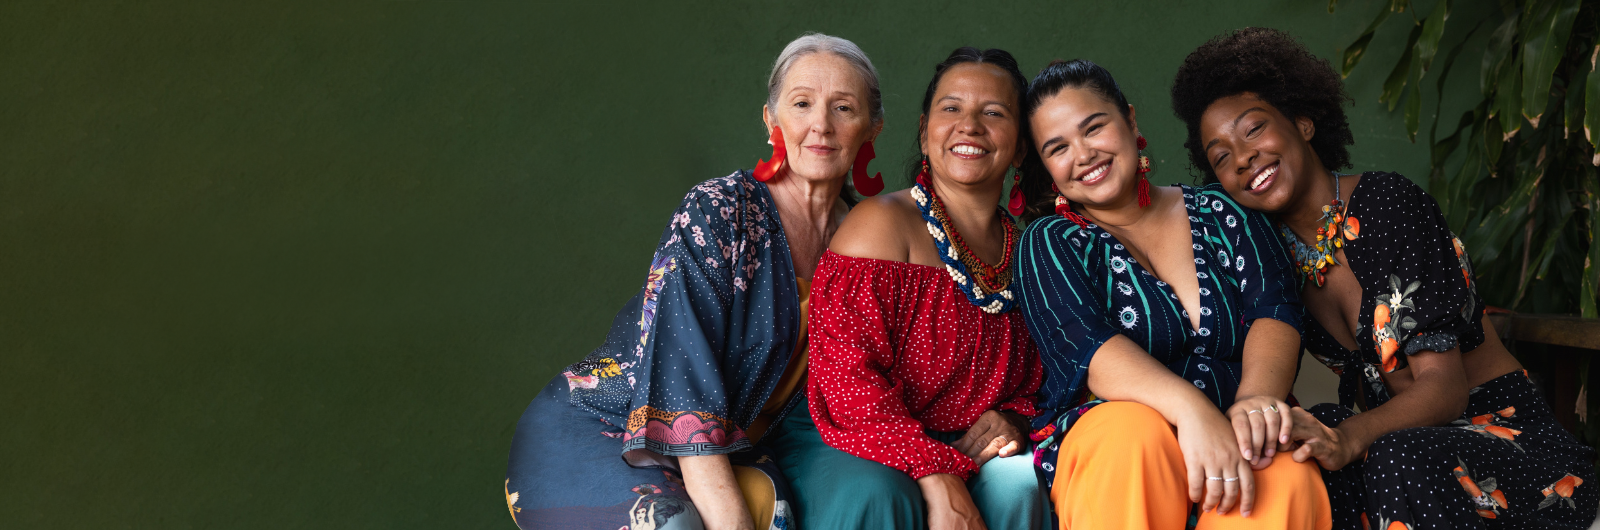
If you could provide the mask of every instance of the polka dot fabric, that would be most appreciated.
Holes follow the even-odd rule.
[[[1485,340],[1481,322],[1484,306],[1471,277],[1470,259],[1446,224],[1435,200],[1416,184],[1393,172],[1367,172],[1359,179],[1346,208],[1347,217],[1356,219],[1359,229],[1353,234],[1345,230],[1344,260],[1362,287],[1357,350],[1344,349],[1318,322],[1308,316],[1304,336],[1305,348],[1340,376],[1340,404],[1354,408],[1357,392],[1365,392],[1365,403],[1376,408],[1391,397],[1379,374],[1407,367],[1406,356],[1421,351],[1446,351],[1459,347],[1463,353],[1476,349]]]
[[[1272,318],[1299,328],[1301,310],[1289,258],[1270,223],[1262,214],[1239,206],[1217,184],[1200,188],[1181,186],[1189,219],[1191,246],[1199,288],[1200,325],[1195,327],[1170,285],[1148,272],[1111,233],[1092,223],[1085,229],[1059,216],[1044,217],[1028,227],[1020,241],[1016,258],[1021,310],[1041,354],[1045,371],[1039,415],[1035,419],[1036,462],[1048,483],[1054,483],[1054,468],[1060,441],[1081,415],[1100,402],[1091,400],[1086,386],[1088,367],[1097,350],[1114,335],[1123,334],[1208,396],[1221,409],[1230,406],[1238,390],[1245,339],[1253,320]]]
[[[1034,399],[1040,384],[1039,359],[1021,317],[1014,312],[990,315],[968,301],[943,268],[881,260],[849,257],[827,252],[821,259],[811,288],[809,396],[813,420],[825,443],[847,453],[899,469],[914,479],[941,472],[969,478],[977,469],[971,458],[926,433],[965,431],[987,410],[1009,410],[1031,418],[1035,413]]]
[[[1554,420],[1540,393],[1520,370],[1471,389],[1471,402],[1462,417],[1448,426],[1409,428],[1380,437],[1369,449],[1364,462],[1355,462],[1338,471],[1323,471],[1337,529],[1400,528],[1411,530],[1436,529],[1587,529],[1596,516],[1597,491],[1594,485],[1593,450],[1579,443]],[[1321,404],[1310,410],[1323,423],[1334,427],[1356,413],[1335,404]]]
[[[1335,528],[1472,528],[1525,529],[1589,528],[1600,500],[1594,481],[1594,450],[1582,445],[1554,420],[1539,392],[1520,370],[1471,389],[1466,413],[1451,425],[1405,429],[1382,436],[1369,449],[1366,460],[1323,474],[1334,512]],[[1380,407],[1392,397],[1380,374],[1406,367],[1406,356],[1421,351],[1474,350],[1484,342],[1483,303],[1475,288],[1470,258],[1445,222],[1436,202],[1411,180],[1392,172],[1363,173],[1345,211],[1360,226],[1344,243],[1345,263],[1363,288],[1356,351],[1343,348],[1315,319],[1306,316],[1305,348],[1340,376],[1340,405],[1322,404],[1310,409],[1323,423],[1334,427],[1352,415],[1358,394],[1370,408]]]

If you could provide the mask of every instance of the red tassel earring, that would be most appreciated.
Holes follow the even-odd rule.
[[[925,188],[931,188],[931,181],[928,158],[925,155],[922,159],[920,172],[916,175],[915,182],[921,185]]]
[[[758,163],[753,170],[753,177],[760,182],[766,182],[776,176],[786,161],[786,145],[780,128],[775,126],[772,130],[768,143],[773,146],[773,150],[770,161],[758,159]]]
[[[869,161],[875,158],[873,142],[869,141],[862,145],[854,161],[852,171],[852,179],[854,186],[859,193],[868,196],[874,196],[883,190],[884,186],[880,172],[871,177],[867,177],[867,168]]]
[[[1087,220],[1077,213],[1072,211],[1070,201],[1062,195],[1056,185],[1052,183],[1052,191],[1057,194],[1055,201],[1055,210],[1057,214],[1079,226],[1084,229],[1088,228]]]
[[[1022,216],[1025,205],[1026,199],[1020,185],[1020,181],[1022,174],[1019,168],[1015,170],[1013,178],[1013,184],[1008,203],[1008,211],[1014,216]]]
[[[1137,147],[1140,152],[1139,159],[1139,166],[1137,172],[1139,179],[1137,186],[1137,199],[1139,207],[1143,208],[1148,206],[1151,201],[1149,193],[1149,183],[1146,175],[1151,169],[1150,158],[1142,153],[1147,145],[1147,142],[1141,134],[1137,138]]]

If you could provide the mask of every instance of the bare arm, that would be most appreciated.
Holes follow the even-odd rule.
[[[731,463],[726,455],[679,456],[679,464],[690,497],[701,516],[705,528],[712,530],[754,530],[754,524],[734,475]]]
[[[1314,457],[1324,469],[1336,470],[1362,457],[1373,442],[1383,435],[1406,428],[1443,425],[1460,416],[1466,409],[1469,390],[1464,367],[1458,349],[1445,352],[1422,351],[1410,356],[1409,363],[1415,382],[1401,394],[1379,407],[1353,416],[1332,430],[1320,424],[1307,412],[1296,408],[1294,439],[1305,442],[1294,454],[1294,459],[1301,462]]]
[[[1245,459],[1250,460],[1254,469],[1261,469],[1270,464],[1272,458],[1279,450],[1288,451],[1293,422],[1290,407],[1284,402],[1293,386],[1299,354],[1300,335],[1293,327],[1281,321],[1268,318],[1260,318],[1253,321],[1245,340],[1243,358],[1243,372],[1234,405],[1229,408],[1227,415],[1234,428],[1239,448]]]

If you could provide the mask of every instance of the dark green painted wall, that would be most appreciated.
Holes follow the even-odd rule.
[[[635,6],[572,2],[355,2],[263,7],[217,3],[16,1],[0,4],[0,453],[0,517],[16,528],[509,527],[500,484],[512,427],[524,406],[555,371],[599,342],[614,310],[635,290],[667,215],[690,185],[767,156],[759,114],[769,62],[789,39],[813,29],[854,39],[882,71],[888,117],[875,169],[902,176],[918,102],[932,65],[959,44],[1007,48],[1033,73],[1051,58],[1091,57],[1116,72],[1140,114],[1163,183],[1188,179],[1165,92],[1180,59],[1206,38],[1233,27],[1267,25],[1292,30],[1322,55],[1333,58],[1379,8],[1379,0],[1348,0],[1336,16],[1319,0],[1057,2],[1000,9],[972,2],[651,3]],[[1427,167],[1424,148],[1406,142],[1398,117],[1378,109],[1375,95],[1406,29],[1391,24],[1377,38],[1367,66],[1350,78],[1358,169],[1397,169],[1419,178]],[[1476,65],[1466,65],[1456,83],[1475,90]]]

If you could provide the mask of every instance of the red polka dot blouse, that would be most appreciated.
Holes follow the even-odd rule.
[[[1035,396],[1041,384],[1040,360],[1019,313],[987,314],[966,299],[944,268],[883,260],[849,257],[827,252],[820,260],[811,289],[809,397],[811,414],[824,441],[837,449],[904,471],[914,479],[934,473],[951,473],[967,479],[977,468],[971,459],[953,447],[929,437],[927,431],[950,432],[969,429],[985,410],[1009,410],[1031,418],[1035,413]]]

